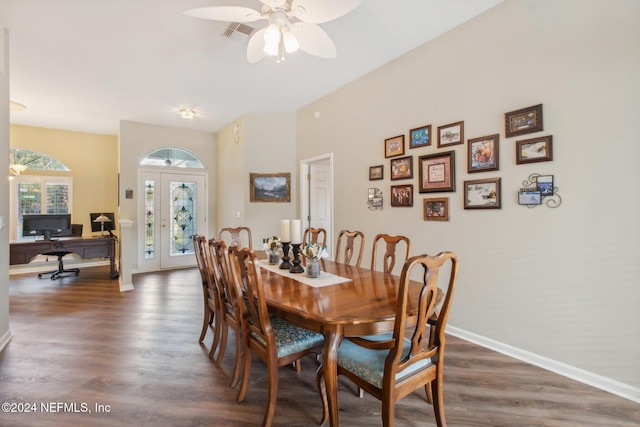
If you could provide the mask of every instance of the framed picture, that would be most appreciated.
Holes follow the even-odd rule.
[[[391,138],[385,140],[385,158],[388,158],[397,156],[404,155],[404,135],[401,135]]]
[[[413,177],[413,156],[407,156],[399,158],[390,160],[391,176],[391,180],[409,179]]]
[[[542,203],[541,191],[520,191],[518,194],[518,205],[538,205]]]
[[[375,165],[377,166],[373,166],[369,167],[369,180],[382,180],[383,178],[383,165]]]
[[[499,169],[499,134],[495,134],[493,135],[471,139],[468,140],[468,147],[467,168],[469,173],[497,170]]]
[[[541,175],[537,177],[537,189],[540,193],[542,197],[547,196],[552,196],[554,193],[553,175]]]
[[[423,201],[423,213],[425,221],[449,221],[449,198],[424,198]]]
[[[505,113],[505,136],[508,138],[514,136],[542,131],[543,127],[542,104],[537,105]]]
[[[455,191],[455,151],[441,153],[421,156],[419,158],[419,193],[438,192],[451,192]]]
[[[413,184],[407,184],[405,185],[399,185],[391,186],[391,206],[396,207],[409,207],[413,206]]]
[[[431,125],[427,125],[421,127],[410,130],[410,149],[431,145]]]
[[[501,178],[491,178],[489,179],[485,179],[466,181],[464,183],[464,209],[501,209]]]
[[[291,195],[290,188],[290,173],[278,173],[270,174],[250,173],[250,202],[290,202]]]
[[[461,121],[438,127],[438,141],[437,145],[439,149],[440,148],[454,145],[463,144],[464,140],[464,121]]]
[[[552,136],[544,136],[538,138],[516,141],[516,164],[532,163],[537,162],[551,161],[553,159],[552,150]]]

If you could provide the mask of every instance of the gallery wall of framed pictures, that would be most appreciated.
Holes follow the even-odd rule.
[[[536,164],[553,160],[553,135],[528,135],[543,132],[543,103],[504,112],[504,141],[500,141],[501,133],[497,132],[465,139],[465,121],[461,120],[442,125],[424,124],[408,130],[407,143],[410,155],[405,154],[405,133],[384,139],[384,158],[389,160],[390,181],[411,180],[418,179],[417,188],[419,194],[456,192],[456,152],[466,160],[466,174],[473,174],[500,171],[501,144],[513,144],[514,165]],[[503,201],[503,183],[500,175],[475,179],[463,179],[461,205],[465,210],[484,209],[501,209]],[[534,172],[528,177],[536,184],[517,191],[516,204],[532,207],[543,204],[544,198],[559,197],[552,174],[541,174]],[[422,201],[422,216],[425,221],[450,221],[450,197],[425,197]],[[414,207],[414,184],[407,182],[389,184],[388,191],[392,207]],[[369,181],[384,180],[384,164],[369,166]],[[559,200],[555,201],[547,206],[557,207]],[[466,144],[465,150],[456,146]],[[518,139],[527,134],[528,138]],[[414,175],[414,166],[417,170]]]

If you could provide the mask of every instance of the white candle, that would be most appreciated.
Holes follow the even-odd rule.
[[[282,242],[290,242],[290,221],[288,220],[281,220],[281,234],[280,238]]]
[[[295,244],[298,244],[302,242],[301,233],[301,220],[297,219],[295,220],[291,220],[291,242]]]

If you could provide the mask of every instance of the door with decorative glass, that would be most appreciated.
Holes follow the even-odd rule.
[[[141,226],[139,243],[140,253],[138,267],[138,271],[150,271],[184,267],[196,265],[192,236],[200,230],[206,230],[206,176],[202,174],[185,174],[142,172],[141,177],[141,182],[144,187],[142,193]]]

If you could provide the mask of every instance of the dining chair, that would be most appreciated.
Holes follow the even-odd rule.
[[[316,228],[310,227],[304,230],[302,243],[304,244],[313,242],[317,242],[319,244],[326,245],[327,231],[323,228]],[[320,242],[320,238],[322,239]]]
[[[218,232],[217,236],[218,240],[224,240],[223,237],[228,234],[229,234],[230,239],[225,241],[228,248],[233,245],[237,245],[241,247],[245,247],[252,248],[252,241],[251,228],[244,226],[240,227],[227,227],[221,228]],[[246,244],[243,244],[243,240],[242,235],[246,235]]]
[[[240,248],[233,246],[228,248],[233,283],[241,301],[239,305],[241,312],[242,336],[244,344],[242,380],[237,398],[238,402],[243,402],[249,383],[252,353],[266,363],[267,367],[268,396],[262,426],[267,427],[271,426],[274,417],[278,388],[278,368],[285,365],[290,364],[308,354],[321,352],[323,343],[322,335],[291,324],[277,317],[271,317],[268,311],[260,269],[255,252],[248,248]]]
[[[335,258],[336,262],[347,264],[349,264],[355,252],[354,246],[358,240],[359,242],[359,247],[357,260],[355,264],[356,267],[360,267],[364,249],[365,236],[361,231],[355,231],[343,230],[339,232],[337,241]],[[341,257],[342,253],[344,253],[342,259]],[[344,244],[344,250],[342,248]]]
[[[211,348],[210,355],[213,359],[216,366],[220,365],[225,354],[228,338],[229,328],[235,332],[235,340],[236,348],[234,368],[230,387],[235,388],[238,384],[240,379],[242,356],[241,320],[240,313],[240,309],[238,305],[239,300],[234,287],[230,282],[228,254],[226,245],[224,241],[213,238],[209,240],[209,247],[211,258],[211,267],[210,272],[212,279],[216,285],[219,297],[218,304],[218,313],[220,320],[220,336],[218,348],[218,354],[214,357],[215,346]]]
[[[453,252],[442,252],[435,256],[421,255],[412,257],[404,263],[400,278],[393,332],[378,335],[373,339],[355,338],[343,339],[337,354],[338,374],[346,376],[358,386],[382,402],[382,424],[386,427],[392,427],[394,423],[395,402],[419,388],[431,389],[436,423],[439,427],[446,426],[443,398],[443,374],[445,345],[446,341],[445,329],[455,290],[458,270],[458,258]],[[328,417],[326,391],[322,380],[323,370],[322,365],[318,371],[316,379],[323,403],[323,417],[321,424],[325,423]],[[442,282],[446,289],[438,318],[431,317],[440,294],[438,287],[440,270],[444,272]],[[421,288],[419,292],[410,291],[412,272],[417,277],[421,277]],[[409,301],[417,310],[416,314],[409,310]],[[431,320],[433,324],[428,329],[426,324]]]
[[[203,297],[204,304],[203,317],[203,323],[199,340],[200,343],[202,343],[209,328],[213,326],[215,314],[215,306],[212,307],[209,303],[210,299],[214,297],[210,295],[208,281],[209,280],[205,256],[206,237],[201,235],[196,234],[192,236],[195,256],[202,281]],[[214,337],[215,335],[215,328],[214,330]]]
[[[411,245],[409,237],[399,235],[397,236],[393,236],[386,234],[378,234],[374,239],[372,250],[371,266],[371,270],[376,270],[377,252],[378,247],[381,242],[385,242],[385,251],[382,257],[383,268],[383,272],[387,274],[391,274],[395,265],[396,259],[396,251],[400,242],[404,242],[405,250],[403,262],[406,262],[410,255]]]

